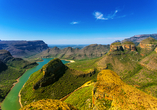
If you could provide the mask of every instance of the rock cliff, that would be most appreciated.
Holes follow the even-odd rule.
[[[110,45],[110,52],[119,51],[126,51],[124,50],[132,51],[136,51],[136,47],[134,43],[129,41],[126,41],[122,43],[120,42],[115,42]]]
[[[15,57],[19,57],[23,58],[24,57],[28,57],[34,55],[43,51],[44,50],[48,49],[47,43],[46,45],[43,41],[0,41],[0,47],[1,51],[3,49],[7,50]]]
[[[140,42],[139,46],[143,49],[154,50],[157,45],[157,40],[153,39],[155,38],[149,37],[145,39]]]

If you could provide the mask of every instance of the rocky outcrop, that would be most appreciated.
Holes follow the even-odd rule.
[[[36,102],[33,102],[29,104],[24,107],[23,107],[19,110],[27,110],[31,109],[36,110],[79,110],[70,104],[68,104],[59,100],[54,100],[50,99],[44,100],[45,99],[41,100],[40,100]]]
[[[44,87],[48,85],[52,84],[60,78],[65,72],[67,68],[62,62],[60,59],[56,58],[56,59],[51,60],[48,64],[44,65],[40,71],[41,73],[39,74],[43,74],[41,76],[43,77],[37,81],[34,85],[33,89],[38,89],[40,87]]]
[[[109,50],[109,45],[104,45],[92,44],[88,46],[87,46],[82,49],[75,48],[75,49],[71,47],[63,48],[65,49],[60,49],[56,47],[49,49],[48,49],[37,55],[34,57],[54,57],[68,59],[80,59],[93,58],[100,57],[106,54]]]
[[[20,58],[24,57],[28,57],[32,55],[34,55],[43,51],[47,49],[48,49],[47,43],[46,45],[43,41],[0,41],[0,47],[1,51],[3,49],[7,50],[15,57],[22,57]]]
[[[149,37],[145,39],[140,42],[139,46],[143,49],[154,50],[154,49],[157,45],[157,40],[153,39],[155,38]]]
[[[134,43],[132,42],[127,41],[122,43],[120,42],[116,42],[111,44],[110,47],[110,52],[118,51],[122,51],[126,50],[131,51],[136,51],[136,47]]]
[[[110,70],[103,70],[99,73],[98,74],[97,78],[97,82],[95,85],[92,93],[92,97],[93,109],[96,110],[103,110],[110,109],[115,110],[120,109],[124,110],[137,109],[135,110],[148,109],[153,110],[157,109],[157,104],[156,106],[157,100],[157,99],[135,88],[131,86],[124,83],[116,73]]]

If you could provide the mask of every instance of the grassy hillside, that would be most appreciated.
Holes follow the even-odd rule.
[[[58,101],[60,100],[54,100],[48,99],[46,100],[41,100],[36,102],[32,102],[32,103],[20,109],[21,110],[79,110],[77,109],[71,105],[64,102]]]
[[[6,64],[7,65],[7,69],[3,71],[0,72],[0,102],[2,101],[10,90],[13,85],[13,83],[15,83],[17,78],[19,78],[26,70],[27,69],[32,67],[38,64],[34,63],[30,63],[21,59],[11,59],[13,60],[9,60]]]
[[[38,100],[50,98],[51,99],[59,99],[67,95],[72,92],[86,82],[90,80],[96,80],[97,72],[96,70],[93,74],[88,75],[84,75],[85,73],[82,71],[80,71],[66,67],[67,69],[65,70],[63,75],[57,81],[52,84],[48,85],[44,87],[41,87],[35,90],[33,88],[34,84],[41,79],[42,75],[43,74],[42,69],[32,74],[29,79],[26,83],[21,92],[21,100],[23,105],[25,105],[31,103],[32,101],[36,101]],[[90,68],[87,65],[88,69]],[[73,62],[72,64],[74,64]],[[83,75],[81,75],[82,73]]]

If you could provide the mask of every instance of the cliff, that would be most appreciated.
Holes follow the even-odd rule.
[[[115,42],[110,45],[110,52],[123,51],[127,51],[125,50],[130,51],[136,51],[136,47],[134,43],[129,41],[126,41],[122,43],[120,42]]]
[[[47,49],[48,49],[47,43],[46,45],[43,41],[0,41],[0,47],[1,51],[3,49],[7,50],[15,57],[21,57],[19,58],[28,57],[34,55],[43,51]]]
[[[153,38],[151,37],[149,37],[141,41],[139,45],[141,49],[142,48],[143,49],[154,50],[157,45],[157,40],[156,40]]]
[[[106,109],[110,109],[115,110],[120,109],[124,110],[133,109],[139,110],[144,109],[157,109],[157,104],[156,106],[157,100],[157,99],[135,88],[131,86],[124,83],[116,73],[110,70],[103,70],[98,74],[97,78],[97,82],[94,87],[92,94],[93,94],[93,100],[92,98],[93,105],[93,109],[95,110]]]
[[[104,45],[92,44],[88,46],[87,46],[82,49],[80,49],[76,48],[76,49],[69,47],[62,49],[56,48],[58,47],[50,48],[35,56],[33,57],[54,57],[66,59],[85,59],[100,57],[106,54],[109,50],[109,45]]]

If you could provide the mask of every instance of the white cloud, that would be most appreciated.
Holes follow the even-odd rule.
[[[109,14],[105,16],[100,12],[96,11],[98,12],[94,12],[94,15],[96,19],[102,20],[106,20],[118,18],[126,17],[126,15],[119,16],[115,15],[120,11],[118,10],[114,10],[116,11],[112,12]]]
[[[72,22],[69,24],[76,25],[74,24],[79,24],[79,22],[78,22],[74,21],[76,22]]]
[[[97,19],[104,20],[109,20],[105,18],[104,18],[102,13],[97,11],[97,12],[94,13],[95,18]]]

